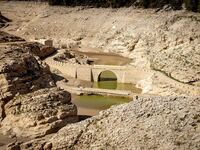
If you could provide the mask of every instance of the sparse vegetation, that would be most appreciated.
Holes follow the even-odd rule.
[[[199,8],[200,8],[199,5],[200,5],[200,1],[198,0],[184,0],[185,5],[187,10],[194,11],[195,12],[200,11],[200,10]],[[198,10],[198,9],[199,9],[199,10]]]
[[[174,9],[174,10],[181,9],[184,2],[187,9],[188,10],[195,11],[195,12],[199,11],[200,13],[200,1],[198,0],[48,0],[50,5],[57,5],[76,6],[83,6],[102,7],[109,7],[116,8],[128,6],[134,6],[148,8],[161,8],[167,5]]]

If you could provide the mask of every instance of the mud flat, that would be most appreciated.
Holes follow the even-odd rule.
[[[124,57],[120,55],[114,53],[110,53],[96,52],[86,52],[76,51],[76,53],[83,54],[89,57],[89,59],[93,61],[92,65],[93,64],[98,65],[116,65],[121,66],[129,64],[132,60],[126,57]]]

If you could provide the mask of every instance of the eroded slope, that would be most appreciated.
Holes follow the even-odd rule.
[[[185,12],[187,11],[163,11],[147,10],[128,8],[113,9],[74,7],[76,8],[62,7],[50,7],[47,5],[42,5],[30,3],[5,3],[1,2],[1,10],[10,17],[16,24],[5,29],[6,30],[21,35],[27,39],[31,40],[39,38],[52,38],[57,45],[61,46],[64,44],[77,43],[81,43],[80,47],[92,47],[99,48],[103,51],[119,53],[133,59],[131,64],[138,67],[159,70],[178,81],[195,85],[199,85],[200,74],[199,72],[200,68],[199,64],[200,56],[199,52],[200,46],[200,17],[199,13]],[[23,9],[20,9],[15,17],[9,11],[19,5]],[[31,11],[34,14],[30,14]]]

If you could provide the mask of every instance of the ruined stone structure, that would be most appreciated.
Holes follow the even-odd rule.
[[[172,86],[177,87],[181,89],[186,89],[191,92],[195,94],[199,94],[200,90],[200,87],[190,85],[179,82],[176,81],[170,78],[158,71],[155,71],[143,69],[139,69],[133,66],[121,66],[101,65],[78,65],[61,62],[53,60],[50,58],[51,59],[46,59],[46,63],[62,72],[64,74],[81,80],[90,81],[98,81],[98,79],[101,73],[108,70],[113,72],[116,75],[118,84],[119,83],[132,83],[137,84],[138,81],[145,79],[153,75],[153,74],[157,76],[161,76],[163,80]]]
[[[52,67],[53,66],[60,66],[59,69],[60,71],[66,75],[82,80],[89,81],[95,81],[97,82],[101,73],[105,71],[110,71],[114,73],[116,75],[118,84],[119,83],[136,83],[136,82],[149,76],[153,72],[146,70],[138,70],[137,68],[130,66],[121,66],[103,65],[77,65],[60,62],[59,61],[47,60],[47,63],[50,63]]]

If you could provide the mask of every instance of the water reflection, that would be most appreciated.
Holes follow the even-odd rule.
[[[93,87],[97,88],[106,89],[117,89],[117,76],[111,71],[107,71],[109,70],[101,72],[98,78],[98,82],[95,82]]]
[[[74,98],[73,99],[73,103],[77,105],[75,106],[78,106],[78,114],[81,115],[94,115],[98,114],[99,111],[106,109],[113,105],[117,105],[119,104],[126,103],[132,100],[131,98],[126,97],[115,97],[96,95],[83,95],[81,96],[77,96]],[[126,90],[131,91],[135,93],[141,93],[141,90],[137,88],[136,88],[134,84],[127,84],[117,83],[117,78],[115,74],[113,72],[109,71],[104,71],[99,75],[98,82],[93,82],[93,88],[109,89]]]
[[[98,82],[94,82],[93,86],[94,88],[107,89],[117,89],[117,81],[100,81]]]
[[[100,81],[98,82],[94,82],[93,84],[93,88],[108,89],[114,89],[121,90],[132,91],[132,92],[140,94],[142,91],[142,90],[138,88],[137,89],[135,84],[127,83],[117,83],[117,81]]]
[[[77,107],[78,105],[78,114],[81,115],[89,115],[91,116],[96,115],[100,112],[99,111],[107,109],[113,105],[118,105],[124,103],[130,102],[132,100],[131,98],[119,97],[102,96],[100,95],[83,95],[81,96],[77,96],[73,97],[73,102]]]

